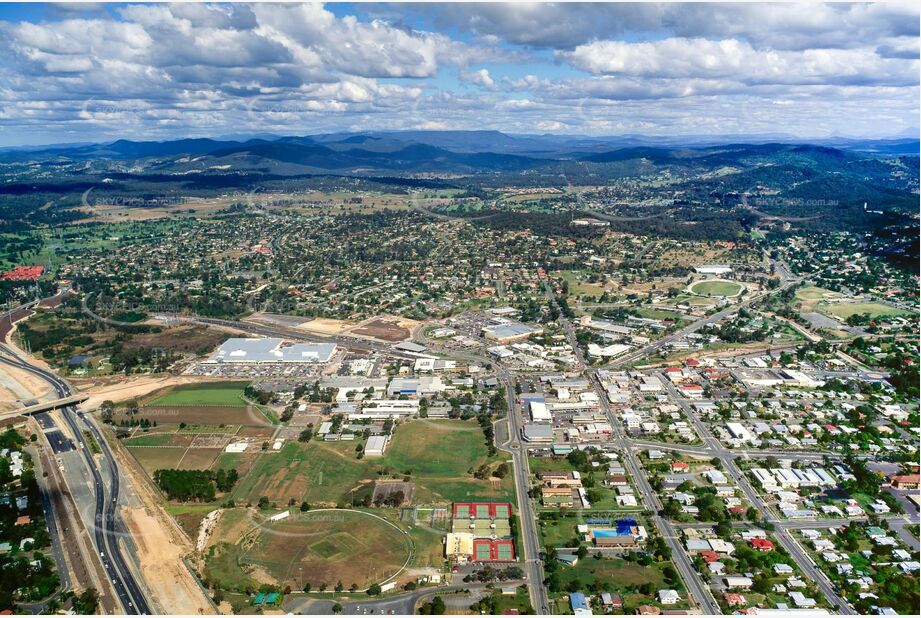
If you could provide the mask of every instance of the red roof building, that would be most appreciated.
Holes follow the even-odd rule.
[[[755,538],[750,541],[752,548],[762,552],[773,551],[775,545],[768,539]]]
[[[890,477],[890,484],[897,489],[918,489],[921,478],[918,474],[912,474],[908,475],[895,475]]]
[[[671,467],[672,472],[685,472],[689,470],[689,464],[685,462],[680,461],[672,462]]]
[[[738,593],[725,593],[724,598],[727,604],[730,608],[735,607],[742,606],[746,605],[746,601],[745,597]]]
[[[43,274],[45,270],[43,266],[17,266],[12,270],[5,272],[0,275],[0,280],[19,281],[36,281]]]

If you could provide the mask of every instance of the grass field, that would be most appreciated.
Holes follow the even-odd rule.
[[[676,585],[667,584],[662,570],[668,562],[660,563],[644,566],[619,559],[597,559],[588,556],[573,567],[562,567],[560,571],[564,589],[573,581],[579,581],[579,589],[588,591],[596,580],[607,590],[621,594],[624,602],[624,613],[633,613],[631,610],[643,604],[656,605],[654,596],[640,594],[636,588],[648,583],[652,584],[655,590],[663,588],[673,588],[683,595],[684,589],[680,582]],[[686,606],[686,601],[680,605]]]
[[[587,296],[596,297],[601,296],[604,292],[604,286],[600,283],[592,283],[587,280],[588,275],[580,271],[560,271],[559,276],[568,283],[570,294],[580,296]]]
[[[333,505],[348,500],[350,493],[380,477],[379,472],[400,478],[408,473],[415,486],[415,503],[443,503],[475,499],[515,501],[511,474],[498,483],[474,478],[468,471],[485,463],[497,464],[503,457],[489,458],[481,430],[475,422],[418,420],[399,425],[384,457],[372,459],[355,459],[355,442],[323,442],[315,440],[307,444],[288,442],[280,451],[262,454],[234,492],[234,499],[255,502],[263,495],[283,505],[292,498],[298,502],[305,500],[313,504]]]
[[[690,291],[701,296],[709,296],[732,297],[738,295],[744,287],[740,284],[732,281],[712,280],[697,282],[691,285]]]
[[[872,318],[877,318],[901,315],[909,316],[909,313],[897,308],[879,303],[870,302],[868,303],[840,303],[833,304],[823,303],[819,304],[818,309],[819,312],[846,320],[849,316],[867,313]]]
[[[232,589],[248,585],[250,580],[265,581],[270,580],[281,586],[289,585],[298,590],[308,581],[316,591],[324,583],[331,591],[339,581],[347,589],[354,585],[362,590],[372,583],[386,581],[412,561],[414,541],[399,525],[371,513],[337,509],[295,512],[287,519],[272,523],[258,514],[251,523],[252,527],[239,539],[220,539],[216,549],[206,556],[206,573],[224,587]],[[220,527],[231,534],[238,535],[241,522],[230,519]]]
[[[242,397],[246,384],[242,382],[217,382],[212,383],[184,385],[173,387],[150,401],[145,402],[145,406],[154,407],[177,406],[245,406],[246,404]]]
[[[796,298],[803,301],[813,301],[836,298],[840,298],[842,294],[813,286],[808,286],[797,289],[795,293]]]

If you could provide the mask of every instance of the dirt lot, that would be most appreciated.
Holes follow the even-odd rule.
[[[338,335],[354,325],[354,322],[325,318],[314,318],[301,324],[297,328],[300,330],[326,335]]]
[[[126,476],[135,495],[140,499],[144,506],[122,509],[121,514],[132,535],[137,551],[137,557],[147,585],[153,593],[158,613],[195,615],[200,614],[212,615],[216,612],[181,559],[192,551],[194,546],[162,509],[159,495],[150,485],[133,459],[113,440],[114,450],[121,463],[122,473]],[[150,451],[163,449],[144,449]]]
[[[412,503],[413,496],[415,487],[413,483],[407,482],[375,482],[372,498],[372,504],[378,504],[383,503],[388,497],[398,492],[402,492],[404,497],[403,501],[399,506],[404,506]]]
[[[324,318],[313,318],[280,314],[264,313],[260,312],[252,315],[246,320],[252,322],[273,325],[279,325],[321,335],[337,335],[356,325],[356,322]]]
[[[221,453],[223,449],[217,448],[194,448],[186,451],[182,459],[177,463],[176,468],[181,469],[186,469],[205,470],[210,468],[216,459]]]
[[[122,376],[111,376],[106,378],[74,379],[70,382],[82,393],[91,396],[83,406],[89,409],[96,409],[104,400],[110,400],[116,403],[134,399],[138,399],[155,391],[170,386],[204,382],[209,380],[191,376],[141,376],[126,378]]]
[[[396,342],[403,341],[411,337],[412,330],[418,323],[415,321],[393,316],[379,317],[373,318],[362,323],[350,331],[351,334],[362,336],[389,342]]]
[[[173,468],[186,451],[186,447],[138,447],[129,449],[136,460],[144,469],[148,475],[152,475],[156,470],[161,469]]]
[[[189,324],[183,324],[172,328],[168,328],[159,333],[147,333],[134,335],[130,338],[125,347],[129,349],[145,347],[157,347],[167,349],[176,352],[203,354],[210,352],[227,338],[225,333],[199,325]]]

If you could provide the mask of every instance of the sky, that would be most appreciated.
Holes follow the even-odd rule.
[[[449,130],[493,129],[516,134],[691,136],[789,135],[800,138],[857,137],[919,137],[919,9],[916,3],[676,4],[457,3],[431,4],[0,4],[0,146],[275,134],[298,135],[345,131],[422,129]]]

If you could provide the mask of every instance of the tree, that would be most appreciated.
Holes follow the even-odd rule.
[[[663,510],[663,514],[670,519],[675,519],[680,516],[681,512],[681,506],[678,501],[673,499],[669,499],[666,503]]]
[[[434,596],[432,603],[432,615],[441,615],[445,613],[446,609],[445,604],[443,600],[440,596]]]
[[[96,590],[93,588],[89,588],[82,593],[74,598],[73,607],[74,611],[78,614],[86,615],[95,614],[98,607],[98,596]]]
[[[333,613],[338,615],[339,614],[343,611],[343,607],[341,604],[337,602],[332,607],[332,611]]]
[[[102,422],[108,424],[112,423],[114,411],[114,404],[111,400],[107,400],[102,402],[100,406],[100,415]]]
[[[367,590],[367,594],[371,596],[377,596],[381,594],[381,586],[376,583],[370,586]]]

